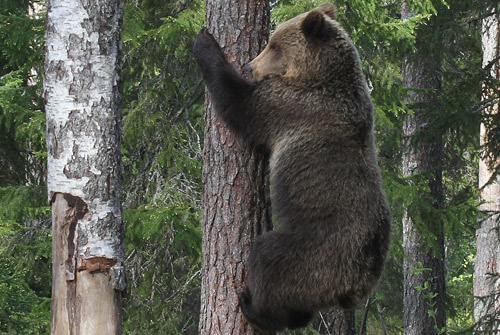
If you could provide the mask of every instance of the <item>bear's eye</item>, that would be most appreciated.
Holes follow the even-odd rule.
[[[270,50],[275,51],[279,51],[280,48],[279,48],[278,44],[274,43],[271,43],[270,46]]]

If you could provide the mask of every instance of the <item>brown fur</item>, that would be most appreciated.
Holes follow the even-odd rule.
[[[327,3],[282,24],[271,38],[267,47],[250,65],[254,81],[250,82],[244,79],[230,66],[213,37],[205,30],[201,31],[195,42],[194,55],[201,68],[209,91],[219,116],[235,131],[253,144],[264,146],[270,153],[271,201],[276,230],[264,234],[256,239],[249,258],[249,275],[246,285],[239,293],[241,308],[247,319],[261,329],[268,330],[303,327],[319,309],[337,305],[347,308],[353,307],[373,291],[381,275],[388,247],[390,228],[390,215],[381,184],[380,172],[377,164],[373,136],[373,110],[357,52],[350,39],[335,19],[335,9],[331,3]]]

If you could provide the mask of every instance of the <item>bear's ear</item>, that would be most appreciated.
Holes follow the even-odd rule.
[[[337,15],[336,7],[330,2],[325,2],[316,8],[332,19],[336,19],[336,13]]]
[[[325,36],[325,19],[324,14],[317,9],[310,11],[307,15],[303,20],[301,24],[301,29],[305,37],[309,40],[320,39]]]

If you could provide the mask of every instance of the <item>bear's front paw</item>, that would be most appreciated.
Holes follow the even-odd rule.
[[[236,291],[239,301],[240,306],[245,307],[251,305],[252,300],[251,295],[249,288],[245,285],[241,284],[236,287]]]
[[[208,31],[205,27],[201,29],[196,38],[193,47],[193,53],[198,63],[202,65],[204,61],[211,61],[213,62],[215,58],[223,56],[222,51],[220,47],[217,42],[212,35]]]

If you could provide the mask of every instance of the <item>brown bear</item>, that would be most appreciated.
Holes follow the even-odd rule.
[[[381,186],[381,176],[377,161],[373,135],[373,108],[357,51],[349,37],[337,21],[335,7],[330,3],[324,3],[315,9],[291,19],[279,26],[263,52],[248,65],[254,79],[250,81],[240,76],[228,62],[214,38],[204,29],[197,35],[193,50],[219,117],[238,134],[255,145],[264,146],[270,154],[271,208],[275,230],[257,237],[250,254],[248,264],[248,278],[239,293],[240,306],[246,318],[260,329],[275,331],[286,327],[291,329],[306,326],[315,311],[335,305],[350,309],[372,292],[381,275],[389,242],[391,220],[387,202]]]

